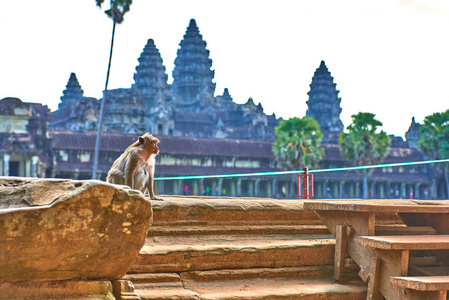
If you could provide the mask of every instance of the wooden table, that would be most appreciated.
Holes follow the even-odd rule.
[[[338,280],[344,268],[344,264],[347,254],[360,268],[359,276],[368,284],[368,294],[375,299],[377,290],[387,299],[400,299],[401,289],[390,284],[390,276],[407,276],[409,250],[397,251],[390,251],[360,244],[359,237],[375,236],[376,230],[376,218],[381,218],[386,215],[396,213],[406,225],[415,226],[431,226],[435,228],[437,235],[449,234],[449,201],[389,200],[321,200],[304,202],[304,209],[314,210],[321,220],[336,238],[335,261],[335,270],[334,277]],[[449,266],[449,260],[448,249],[441,253],[435,252],[440,260]],[[446,249],[443,244],[433,249]],[[379,275],[376,271],[376,264],[381,271]],[[378,265],[382,261],[382,268]],[[374,280],[375,275],[378,280]]]

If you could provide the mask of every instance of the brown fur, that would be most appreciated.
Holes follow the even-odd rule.
[[[159,148],[156,144],[160,141],[149,132],[139,137],[139,139],[127,148],[113,164],[107,175],[107,182],[117,184],[127,185],[133,189],[141,190],[144,194],[147,190],[152,200],[163,200],[154,195],[153,185],[155,165],[155,157],[159,152]]]

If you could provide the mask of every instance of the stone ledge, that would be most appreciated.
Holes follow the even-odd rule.
[[[60,179],[45,179],[10,177],[0,177],[0,252],[0,280],[9,282],[20,281],[83,280],[114,280],[123,277],[144,244],[147,233],[152,221],[152,210],[151,201],[139,192],[125,187],[94,180],[83,181]]]
[[[113,294],[113,286],[111,282],[106,280],[95,281],[66,280],[68,281],[38,281],[16,282],[0,282],[0,299],[72,299],[85,299],[112,300],[116,299]]]

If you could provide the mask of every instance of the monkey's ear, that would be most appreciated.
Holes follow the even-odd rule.
[[[139,142],[140,144],[144,144],[145,139],[141,136],[139,136]]]

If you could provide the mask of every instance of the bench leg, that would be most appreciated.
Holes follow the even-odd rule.
[[[380,294],[379,289],[380,270],[381,264],[381,259],[377,257],[371,257],[370,262],[370,270],[368,283],[367,296],[366,300],[380,300],[384,297]]]
[[[347,246],[348,242],[347,227],[349,226],[343,225],[336,225],[336,242],[335,246],[334,265],[334,280],[340,280],[341,276],[344,271],[344,267],[345,259],[347,256]]]

